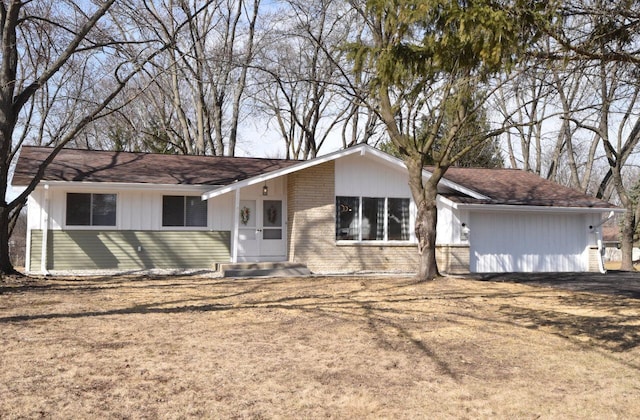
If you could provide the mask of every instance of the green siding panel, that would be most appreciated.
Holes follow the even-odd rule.
[[[29,260],[30,264],[30,271],[35,272],[40,272],[41,256],[42,230],[31,230],[30,256]]]
[[[192,269],[213,268],[216,263],[228,262],[230,258],[230,232],[226,231],[115,231],[81,230],[65,231],[53,230],[48,232],[47,261],[47,268],[51,270],[71,270],[116,269],[128,270],[157,268],[162,269]],[[39,271],[42,239],[42,230],[33,230],[31,240],[31,271]]]

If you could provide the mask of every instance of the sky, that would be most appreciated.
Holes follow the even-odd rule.
[[[266,158],[284,158],[286,154],[285,142],[277,131],[268,127],[266,123],[261,121],[256,120],[240,128],[240,138],[236,147],[236,156]],[[334,129],[333,132],[321,147],[318,155],[323,155],[331,153],[338,150],[342,147],[341,135],[339,129]]]

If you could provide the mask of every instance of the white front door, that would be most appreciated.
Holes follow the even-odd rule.
[[[240,200],[240,207],[238,239],[238,260],[243,261],[280,261],[286,259],[286,234],[283,214],[284,210],[283,200],[261,198],[259,199]]]

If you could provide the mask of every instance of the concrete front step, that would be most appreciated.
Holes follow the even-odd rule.
[[[280,262],[261,262],[259,263],[252,263],[220,264],[219,269],[223,277],[288,277],[307,276],[311,274],[306,265],[300,263]]]

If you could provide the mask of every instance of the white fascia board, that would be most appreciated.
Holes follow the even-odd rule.
[[[159,190],[165,192],[180,192],[201,193],[211,189],[213,185],[205,185],[199,184],[195,185],[183,184],[163,184],[141,183],[96,182],[59,181],[43,181],[35,188],[40,188],[46,184],[50,188],[63,188],[67,190],[80,191],[103,191],[107,190],[112,191],[127,191],[138,190],[155,191]]]
[[[455,183],[446,179],[446,172],[444,176],[440,181],[440,184],[462,193],[466,195],[475,199],[490,199],[490,197],[479,193],[473,190],[463,186]]]
[[[341,150],[309,160],[300,162],[287,167],[240,181],[215,189],[208,191],[201,196],[205,200],[229,193],[238,189],[257,184],[315,166],[347,156],[355,154],[359,154],[363,155],[370,154],[380,159],[384,162],[391,165],[399,165],[406,169],[402,161],[370,146],[365,144],[361,144],[353,147]]]
[[[439,194],[438,194],[436,198],[436,201],[453,208],[457,209],[456,203],[449,199]]]
[[[383,161],[391,166],[398,167],[407,172],[407,167],[402,159],[390,155],[386,153],[367,145],[361,145],[367,147],[362,149],[362,156],[365,152],[369,153]],[[446,171],[445,174],[441,179],[439,184],[469,196],[476,199],[490,199],[490,197],[481,194],[473,190],[446,179]],[[427,179],[433,174],[427,170],[423,170],[423,178]]]
[[[520,212],[546,212],[569,213],[608,213],[612,212],[617,213],[624,213],[626,210],[619,208],[607,208],[585,207],[536,206],[495,204],[473,204],[457,203],[453,202],[454,208],[466,210],[493,211],[511,212],[515,211]]]
[[[289,167],[263,174],[208,191],[202,195],[202,199],[205,200],[229,193],[235,190],[249,186],[262,183],[269,180],[286,175],[347,156],[355,154],[366,155],[370,155],[386,165],[407,171],[405,163],[400,159],[372,147],[366,144],[361,144],[356,146],[341,150],[309,160],[300,162]],[[489,199],[489,197],[480,194],[472,190],[447,180],[445,175],[439,183],[447,187],[477,199]],[[423,169],[423,176],[428,179],[432,174],[428,171]]]

